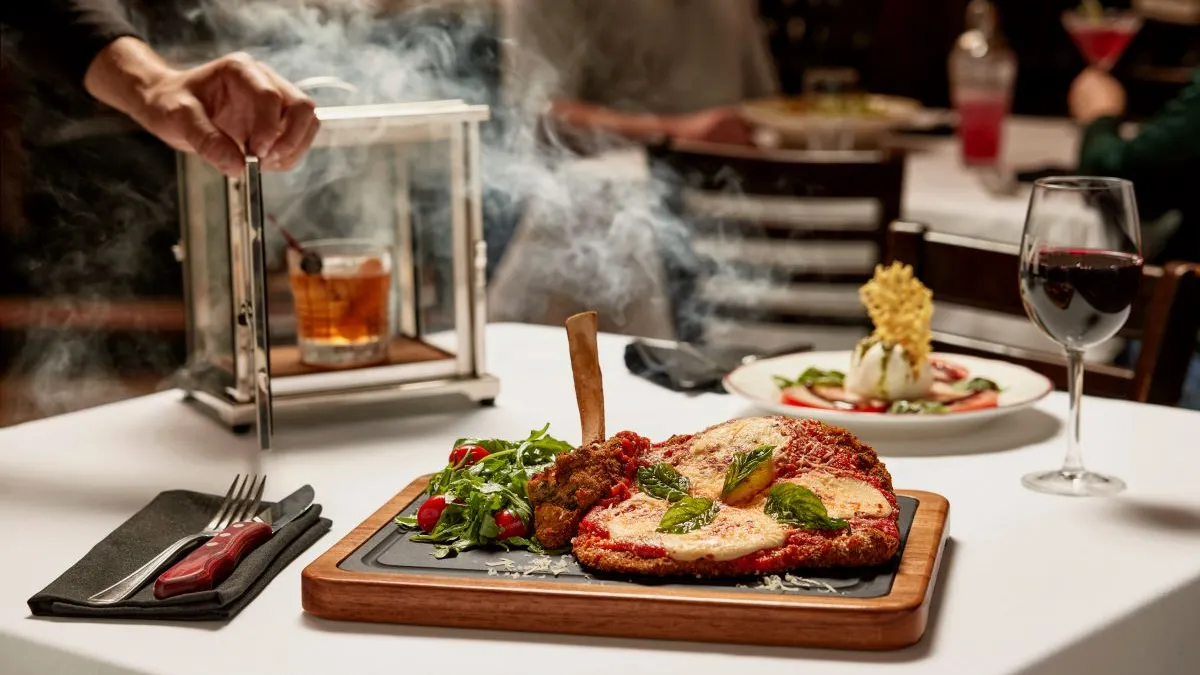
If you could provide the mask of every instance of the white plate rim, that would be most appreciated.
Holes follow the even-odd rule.
[[[1054,391],[1054,384],[1049,378],[1025,366],[1002,360],[947,352],[935,352],[930,355],[953,361],[957,359],[968,361],[998,363],[1004,367],[1022,371],[1033,380],[1041,381],[1040,391],[1021,400],[992,408],[941,415],[889,415],[885,413],[860,413],[792,406],[776,401],[769,401],[736,386],[733,382],[737,374],[772,363],[810,358],[829,358],[844,354],[848,365],[852,350],[839,351],[799,352],[758,360],[738,367],[726,374],[722,381],[727,391],[755,405],[779,412],[783,410],[814,411],[810,416],[831,420],[855,420],[873,425],[903,425],[926,426],[958,422],[983,421],[1031,407]],[[803,412],[793,412],[792,416],[804,416]]]

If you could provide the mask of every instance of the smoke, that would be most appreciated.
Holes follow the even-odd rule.
[[[491,105],[492,121],[483,127],[481,156],[484,211],[496,289],[490,294],[493,319],[555,321],[565,312],[591,307],[601,310],[607,328],[633,333],[669,334],[670,307],[663,290],[662,259],[693,265],[685,227],[664,205],[668,185],[651,177],[613,173],[600,162],[579,162],[576,154],[541,126],[541,113],[549,106],[564,64],[546,63],[536,52],[510,39],[498,43],[496,35],[504,32],[503,2],[486,1],[378,3],[362,0],[334,3],[207,1],[203,15],[217,39],[213,55],[239,49],[268,64],[293,81],[326,78],[349,82],[356,90],[318,89],[312,92],[320,103],[379,103],[455,99]],[[280,189],[265,192],[290,197],[267,207],[300,236],[381,236],[391,222],[392,182],[364,179],[381,160],[378,149],[313,150],[298,171],[271,179]],[[445,149],[431,144],[407,150],[421,155],[420,162],[410,162],[417,234],[433,268],[449,257],[449,197]],[[583,140],[594,149],[610,149],[617,143],[599,136]],[[513,236],[520,240],[508,262],[501,265],[500,254]],[[274,240],[275,260],[282,260],[282,242]],[[647,310],[647,294],[660,291]]]
[[[492,121],[483,127],[481,155],[485,225],[496,286],[490,297],[493,319],[552,321],[573,310],[598,308],[607,330],[639,334],[670,334],[671,308],[667,296],[650,297],[665,288],[663,264],[692,272],[701,264],[691,249],[688,229],[665,204],[670,185],[659,176],[613,175],[604,165],[583,161],[540,123],[540,114],[548,107],[563,64],[547,63],[518,43],[497,41],[507,1],[298,0],[270,1],[200,0],[185,18],[190,24],[181,41],[152,40],[159,51],[189,66],[235,50],[246,51],[295,82],[324,77],[352,84],[353,89],[323,87],[310,91],[320,105],[333,105],[459,99],[492,107]],[[313,150],[296,171],[266,178],[267,212],[302,239],[337,236],[387,238],[397,216],[394,172],[399,164],[408,167],[413,220],[427,269],[448,268],[450,205],[445,145],[434,142],[407,148],[399,159],[385,146]],[[52,293],[105,297],[132,292],[137,272],[153,265],[173,265],[166,245],[148,246],[168,204],[173,203],[168,190],[154,193],[135,183],[110,188],[106,200],[88,205],[95,215],[118,223],[116,240],[89,242],[77,215],[90,210],[79,204],[63,248],[76,250],[42,273],[41,284]],[[62,378],[108,369],[101,338],[86,336],[70,343],[32,340],[18,358],[19,370],[33,374],[38,405],[49,412],[68,405],[78,392],[62,386]],[[66,203],[87,192],[83,170],[79,183],[46,198]],[[499,255],[511,237],[520,238],[525,257],[502,263]],[[283,265],[284,241],[272,231],[269,242],[273,269]],[[587,138],[593,150],[619,147],[610,138]],[[432,279],[443,299],[451,297],[448,277]],[[519,59],[532,66],[517,73],[507,67]],[[136,148],[148,164],[159,150]],[[150,361],[171,360],[170,354],[152,354]],[[207,36],[198,49],[195,36]],[[111,160],[97,152],[97,162]],[[520,92],[509,98],[499,91]]]

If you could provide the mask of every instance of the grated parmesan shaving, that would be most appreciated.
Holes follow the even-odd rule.
[[[753,588],[784,593],[789,591],[812,590],[818,590],[831,593],[838,593],[837,589],[825,582],[814,579],[801,577],[791,574],[786,574],[782,576],[776,575],[763,576],[756,584],[737,584],[737,588]]]
[[[501,558],[496,561],[484,563],[488,566],[488,574],[494,576],[498,574],[514,578],[538,575],[551,575],[556,577],[568,571],[570,566],[569,557],[565,555],[560,557],[556,560],[548,556],[543,555],[535,558],[527,564],[519,565],[509,558]]]

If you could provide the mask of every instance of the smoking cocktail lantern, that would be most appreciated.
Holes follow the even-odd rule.
[[[483,235],[480,172],[480,123],[488,119],[488,107],[452,101],[317,108],[321,129],[308,156],[297,171],[261,174],[256,158],[249,158],[242,177],[225,178],[193,154],[179,155],[181,241],[176,253],[184,267],[187,314],[188,361],[183,384],[188,399],[237,431],[257,425],[261,448],[270,448],[274,412],[327,410],[335,406],[461,395],[474,401],[491,402],[500,385],[484,368],[486,250]]]

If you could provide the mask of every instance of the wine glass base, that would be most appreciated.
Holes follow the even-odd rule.
[[[1121,479],[1085,471],[1072,471],[1057,470],[1048,472],[1039,472],[1027,474],[1022,477],[1022,484],[1032,490],[1050,494],[1070,496],[1112,496],[1124,490],[1127,486]]]

